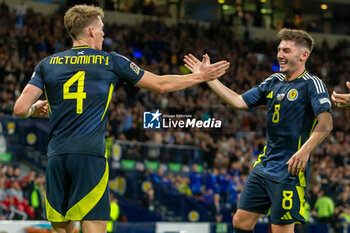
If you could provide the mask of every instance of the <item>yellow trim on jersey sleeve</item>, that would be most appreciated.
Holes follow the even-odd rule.
[[[46,212],[46,216],[49,221],[56,222],[64,222],[69,220],[67,219],[53,208],[49,203],[45,195],[45,204]]]
[[[111,101],[112,96],[114,87],[112,83],[111,84],[109,90],[107,103],[103,114],[101,118],[101,122],[102,121],[108,109],[110,101]]]
[[[265,155],[266,154],[266,150],[267,146],[265,146],[263,150],[263,153],[258,156],[258,160],[254,163],[253,168],[259,163],[261,162],[261,157]]]
[[[298,186],[296,186],[297,191],[300,202],[300,208],[299,213],[304,219],[305,217],[305,206],[304,208],[305,200],[305,192],[304,187]]]
[[[108,182],[109,174],[109,169],[108,162],[106,159],[106,167],[103,176],[98,184],[84,197],[81,200],[68,210],[65,217],[70,220],[82,220],[96,205],[102,197],[106,190]]]

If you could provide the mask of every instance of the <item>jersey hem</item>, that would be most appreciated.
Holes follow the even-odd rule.
[[[278,179],[272,176],[265,173],[263,173],[256,171],[252,170],[252,174],[253,173],[262,177],[270,180],[276,182],[284,184],[289,184],[291,185],[300,186],[300,183],[299,182],[295,182],[288,180],[284,180]],[[297,177],[296,180],[298,179]]]

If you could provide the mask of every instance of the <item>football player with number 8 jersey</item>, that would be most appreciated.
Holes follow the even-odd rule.
[[[266,145],[254,165],[245,185],[238,204],[238,209],[233,219],[233,225],[236,233],[252,233],[256,223],[261,216],[270,212],[273,233],[294,233],[295,222],[304,222],[304,208],[305,196],[304,189],[306,185],[309,172],[309,156],[312,150],[328,135],[332,128],[331,104],[326,86],[321,79],[305,70],[305,64],[313,48],[313,39],[307,32],[300,30],[282,29],[278,34],[280,41],[278,48],[277,57],[280,67],[280,72],[272,75],[257,86],[240,95],[225,86],[217,80],[208,82],[209,87],[228,104],[237,109],[246,109],[261,105],[267,105]],[[205,60],[201,62],[191,54],[184,57],[185,66],[195,73],[210,64],[208,55],[204,55]]]

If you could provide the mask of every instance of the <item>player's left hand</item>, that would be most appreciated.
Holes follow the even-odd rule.
[[[40,117],[42,118],[47,116],[48,114],[49,109],[47,100],[43,101],[44,100],[39,100],[33,105],[35,106],[35,110],[33,114],[32,113],[32,117]]]
[[[304,172],[306,167],[307,162],[309,158],[309,153],[302,148],[296,152],[288,161],[286,164],[288,165],[288,172],[292,174],[294,177],[294,175],[298,175],[300,172],[300,171]]]

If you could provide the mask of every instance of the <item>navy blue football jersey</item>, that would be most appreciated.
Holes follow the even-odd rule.
[[[326,111],[331,112],[331,104],[326,86],[321,79],[305,71],[296,79],[289,82],[285,82],[285,75],[281,73],[275,73],[258,85],[246,92],[242,96],[249,108],[259,105],[267,105],[268,110],[266,130],[267,142],[263,152],[254,165],[253,172],[265,177],[279,182],[305,186],[308,179],[310,163],[309,160],[305,171],[296,176],[292,176],[288,171],[288,167],[286,163],[291,157],[308,139],[317,122],[316,118],[320,114]]]
[[[125,81],[135,85],[145,73],[137,65],[126,58],[114,52],[109,53],[102,51],[95,50],[86,46],[82,47],[74,47],[70,50],[55,54],[44,59],[36,66],[32,77],[29,83],[38,87],[44,91],[49,104],[51,130],[48,141],[48,156],[72,153],[86,154],[104,156],[105,152],[105,131],[107,123],[108,109],[112,96],[113,90],[118,81]]]

